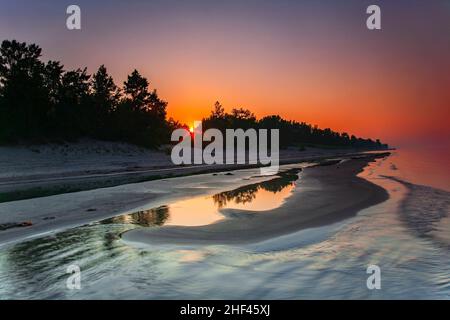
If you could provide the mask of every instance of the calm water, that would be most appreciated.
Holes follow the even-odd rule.
[[[280,177],[265,182],[252,184],[233,190],[216,194],[212,196],[202,196],[176,201],[170,204],[148,210],[115,217],[100,222],[102,223],[115,224],[132,224],[147,227],[164,225],[193,226],[198,226],[210,224],[226,218],[221,210],[227,209],[248,210],[262,212],[276,208],[282,205],[285,199],[289,197],[295,187],[295,182],[298,178],[298,169],[292,169],[280,173]]]
[[[198,225],[210,223],[225,218],[219,213],[222,208],[248,209],[262,211],[281,205],[291,194],[295,188],[301,188],[301,180],[295,172],[289,172],[277,179],[208,197],[202,197],[170,203],[162,207],[121,216],[47,237],[0,249],[0,298],[117,298],[124,299],[203,298],[265,299],[308,298],[360,298],[364,299],[391,298],[427,298],[450,299],[450,241],[448,161],[438,153],[432,154],[410,150],[403,150],[394,153],[391,157],[371,164],[361,175],[387,189],[392,197],[388,201],[360,212],[356,217],[331,225],[302,231],[260,243],[242,246],[218,246],[196,247],[162,246],[135,248],[122,242],[120,235],[123,231],[142,226],[154,228],[170,224],[183,224]],[[71,264],[78,264],[82,271],[82,290],[68,290],[66,286],[66,267]],[[368,290],[366,286],[366,267],[376,263],[381,269],[381,290]],[[185,220],[185,211],[197,213],[193,219]]]

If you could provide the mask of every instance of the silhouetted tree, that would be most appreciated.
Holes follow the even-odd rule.
[[[214,108],[212,112],[211,113],[211,118],[220,119],[225,119],[226,117],[225,109],[224,108],[219,101],[216,101],[214,105]]]
[[[166,120],[166,111],[167,103],[158,97],[156,90],[149,91],[149,85],[148,80],[144,77],[135,69],[124,83],[124,88],[123,90],[126,95],[122,100],[118,107],[116,114],[116,119],[117,127],[120,131],[119,136],[123,136],[135,143],[151,147],[157,146],[167,141],[168,133],[168,126]]]
[[[90,75],[87,74],[87,68],[65,72],[62,76],[58,102],[55,109],[56,126],[58,135],[66,139],[76,139],[83,136],[87,136],[91,132],[94,125],[92,121],[95,117],[92,106],[90,91]]]
[[[94,135],[99,138],[105,138],[107,139],[112,137],[112,115],[117,107],[121,97],[119,88],[115,84],[112,77],[108,74],[105,66],[101,65],[96,73],[92,76],[92,80],[91,84],[92,88],[92,101],[95,114],[96,124]]]
[[[66,71],[59,61],[49,61],[45,63],[41,61],[41,48],[36,45],[4,40],[0,47],[0,143],[8,143],[22,141],[32,142],[47,139],[76,139],[82,137],[90,137],[129,142],[153,148],[170,141],[170,132],[178,127],[187,127],[172,119],[166,120],[167,102],[160,98],[155,89],[150,90],[148,80],[135,70],[127,77],[122,90],[117,87],[103,64],[91,78],[86,68]],[[225,112],[224,107],[217,101],[209,117],[203,119],[203,129],[216,128],[224,132],[228,128],[251,128],[280,129],[280,147],[312,145],[367,148],[380,148],[388,147],[379,140],[357,138],[353,135],[335,132],[329,128],[323,129],[301,122],[286,120],[277,115],[268,116],[258,120],[250,110],[241,107],[232,109],[230,113]]]
[[[217,128],[223,132],[228,128],[241,128],[245,130],[249,128],[270,129],[278,129],[280,133],[280,147],[299,146],[303,147],[307,145],[321,146],[326,147],[330,146],[341,147],[381,148],[388,147],[378,140],[375,142],[369,139],[365,140],[353,136],[349,137],[348,133],[339,133],[334,131],[329,128],[321,129],[316,126],[312,126],[303,122],[291,121],[286,120],[277,115],[272,115],[264,117],[258,120],[250,110],[242,108],[236,108],[232,109],[230,114],[226,113],[223,106],[217,101],[209,117],[203,119],[203,126],[205,130],[209,128]]]
[[[1,121],[0,126],[0,141],[16,141],[22,139],[28,139],[40,137],[44,134],[47,128],[47,116],[50,109],[50,105],[48,99],[49,94],[44,83],[44,65],[39,59],[41,55],[41,49],[37,46],[33,44],[29,45],[15,41],[8,41],[6,40],[2,42],[0,49],[0,91],[1,95],[0,110]]]

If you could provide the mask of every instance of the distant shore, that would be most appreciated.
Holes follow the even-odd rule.
[[[302,174],[299,185],[283,206],[263,213],[253,212],[233,215],[233,218],[228,218],[210,225],[193,227],[175,226],[170,226],[158,228],[142,228],[129,231],[123,234],[123,239],[129,243],[194,245],[205,244],[236,244],[256,242],[283,235],[303,229],[322,225],[353,216],[362,209],[378,204],[388,199],[388,192],[382,188],[356,175],[370,162],[387,154],[378,155],[369,155],[334,164],[306,168]]]

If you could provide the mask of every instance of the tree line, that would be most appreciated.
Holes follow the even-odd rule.
[[[156,90],[150,90],[148,80],[135,69],[128,77],[121,88],[117,86],[103,64],[92,76],[88,74],[86,68],[66,71],[59,61],[41,62],[42,49],[36,45],[4,40],[0,48],[0,142],[5,143],[63,140],[72,141],[82,137],[89,137],[105,140],[119,140],[150,147],[155,147],[167,142],[170,137],[172,121],[166,121],[166,112],[167,102],[159,98]]]
[[[175,128],[185,126],[172,119],[168,119],[166,114],[167,102],[161,99],[155,89],[150,89],[149,81],[135,69],[128,77],[121,87],[117,86],[104,65],[100,66],[94,74],[88,75],[87,69],[65,70],[63,65],[58,61],[41,61],[42,50],[38,45],[6,40],[0,45],[0,143],[75,141],[80,138],[87,137],[103,140],[122,141],[153,148],[170,142],[171,133]],[[233,108],[229,114],[217,101],[211,115],[203,120],[203,128],[217,128],[223,131],[227,128],[255,128],[280,129],[280,139],[281,147],[310,143],[322,145],[375,148],[386,147],[379,140],[363,139],[300,122],[286,120],[276,115],[268,116],[258,120],[251,111],[243,108]]]
[[[280,147],[285,148],[291,146],[295,146],[304,147],[309,145],[314,146],[348,147],[378,149],[387,148],[388,144],[384,144],[378,139],[375,140],[359,138],[345,132],[341,133],[333,131],[329,128],[323,129],[311,125],[304,122],[286,120],[277,115],[272,115],[264,117],[258,120],[254,114],[250,110],[243,108],[233,108],[230,113],[225,112],[225,109],[220,102],[216,102],[210,115],[202,120],[202,126],[204,130],[211,128],[216,128],[224,132],[228,128],[239,128],[246,129],[250,128],[261,129],[279,129],[280,135]]]

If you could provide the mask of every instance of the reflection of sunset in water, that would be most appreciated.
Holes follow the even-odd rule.
[[[447,169],[450,162],[450,156],[449,149],[445,146],[411,146],[406,148],[400,148],[400,150],[392,151],[392,155],[384,161],[378,163],[376,169],[377,174],[385,176],[393,176],[407,182],[413,182],[417,184],[429,186],[443,190],[450,191],[450,171]],[[367,175],[375,171],[375,165],[372,164],[368,166],[373,169],[367,170]]]
[[[239,198],[234,198],[221,207],[214,199],[214,197],[200,197],[179,201],[169,206],[169,217],[167,221],[164,225],[172,225],[195,226],[211,224],[219,220],[223,219],[223,215],[219,211],[225,209],[233,209],[255,211],[259,211],[270,210],[279,207],[290,194],[294,188],[294,184],[289,184],[278,192],[274,193],[261,188],[252,194],[252,198],[247,201],[240,201]]]
[[[174,203],[169,206],[170,215],[165,225],[173,225],[194,226],[210,224],[223,218],[214,203],[210,197],[199,197],[191,199],[183,200]]]
[[[260,211],[271,210],[281,206],[285,199],[289,197],[295,186],[294,184],[289,184],[278,192],[274,193],[264,189],[260,189],[255,195],[255,199],[248,203],[243,203],[235,201],[228,203],[224,208],[255,211]]]
[[[262,182],[241,187],[234,190],[219,193],[212,196],[203,196],[176,201],[168,205],[120,216],[105,220],[103,223],[133,224],[145,227],[167,225],[190,226],[197,226],[211,224],[224,218],[220,211],[227,209],[251,211],[265,211],[274,209],[282,205],[285,200],[291,195],[295,186],[295,182],[298,178],[298,168],[279,173],[279,176],[267,181]]]
[[[288,201],[297,202],[292,191],[297,175],[283,173],[269,181],[257,183],[225,192],[197,198],[198,202],[168,201],[167,205],[113,218],[5,247],[0,250],[0,296],[33,299],[196,299],[200,298],[223,299],[257,297],[269,299],[449,299],[450,252],[449,248],[450,218],[443,209],[449,198],[445,191],[415,184],[408,172],[418,161],[407,161],[408,157],[399,149],[397,155],[371,163],[360,175],[386,189],[391,197],[387,201],[362,210],[357,216],[324,226],[301,230],[261,242],[236,245],[172,245],[158,244],[141,247],[122,241],[120,234],[141,227],[158,228],[167,224],[182,223],[186,214],[197,223],[208,223],[214,220],[204,216],[203,203],[213,209],[212,214],[217,214],[223,208],[238,206],[246,209],[264,208],[267,197],[272,201],[266,205],[275,205],[292,194]],[[84,289],[68,291],[61,285],[61,268],[72,261],[82,264]],[[366,267],[372,263],[382,266],[382,281],[388,289],[372,291],[366,289]],[[445,177],[447,167],[439,166],[439,162],[428,162],[432,170],[440,168]],[[309,201],[307,193],[300,196],[297,201]],[[182,204],[191,206],[192,212],[182,210]],[[385,175],[392,176],[398,180],[381,177]],[[407,180],[411,185],[403,184],[400,180]],[[171,209],[176,203],[179,209]]]

